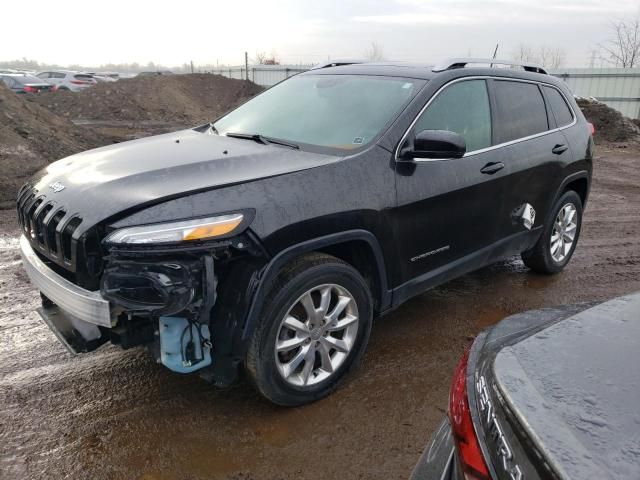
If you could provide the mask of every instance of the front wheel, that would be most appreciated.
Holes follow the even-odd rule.
[[[567,265],[575,250],[581,229],[582,219],[582,200],[575,191],[566,191],[556,203],[539,239],[535,246],[530,250],[522,253],[522,258],[526,266],[537,272],[551,274],[559,272]]]
[[[261,322],[253,336],[247,356],[245,366],[250,378],[261,394],[276,404],[290,406],[305,404],[319,399],[331,393],[348,372],[359,363],[368,341],[372,318],[372,300],[368,285],[356,269],[337,258],[322,254],[313,254],[297,260],[282,272],[267,296],[268,300],[262,311]]]

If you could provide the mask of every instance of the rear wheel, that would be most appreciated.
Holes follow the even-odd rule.
[[[254,333],[245,364],[250,378],[261,394],[276,404],[291,406],[312,402],[331,393],[348,372],[359,363],[367,344],[371,326],[372,312],[372,299],[366,282],[354,268],[337,258],[322,254],[313,254],[299,259],[285,269],[270,290],[267,302],[262,311],[262,322]]]
[[[559,272],[567,265],[575,250],[581,229],[582,217],[582,202],[578,194],[574,191],[567,191],[556,203],[539,240],[531,250],[522,253],[522,258],[526,266],[537,272],[550,274]]]

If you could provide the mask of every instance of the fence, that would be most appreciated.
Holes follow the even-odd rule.
[[[267,87],[271,86],[291,76],[308,70],[312,66],[302,65],[249,65],[248,70],[249,74],[248,78],[256,84]],[[238,67],[221,67],[213,69],[210,73],[219,74],[231,78],[242,79],[246,79],[246,70],[244,66]]]
[[[579,68],[553,70],[549,73],[564,80],[575,95],[586,97],[594,97],[631,118],[640,118],[640,68],[636,69],[608,68],[603,69]],[[249,79],[262,86],[269,87],[291,76],[308,70],[311,66],[297,65],[251,65],[248,67],[249,73]],[[216,68],[211,72],[232,78],[242,79],[246,78],[245,66]]]
[[[575,95],[585,97],[593,97],[619,111],[625,116],[636,119],[640,117],[640,68],[627,69],[619,68],[592,69],[587,68],[574,68],[570,69],[554,70],[552,74],[564,80]]]

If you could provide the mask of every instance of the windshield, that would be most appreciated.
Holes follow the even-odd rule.
[[[297,143],[344,149],[358,148],[372,141],[398,114],[425,82],[420,80],[402,78],[344,75],[300,75],[278,84],[215,122],[214,127],[220,135],[231,133],[257,134]]]

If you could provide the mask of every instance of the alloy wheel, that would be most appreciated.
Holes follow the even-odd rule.
[[[324,284],[312,288],[299,297],[288,310],[281,322],[276,338],[275,353],[276,366],[283,379],[290,384],[301,387],[317,384],[333,375],[348,356],[356,340],[359,320],[356,302],[352,294],[345,288],[336,284]]]
[[[553,259],[557,262],[562,262],[570,252],[574,242],[578,224],[577,214],[577,210],[574,204],[568,203],[563,206],[558,213],[554,223],[551,235],[550,248],[550,252]]]

